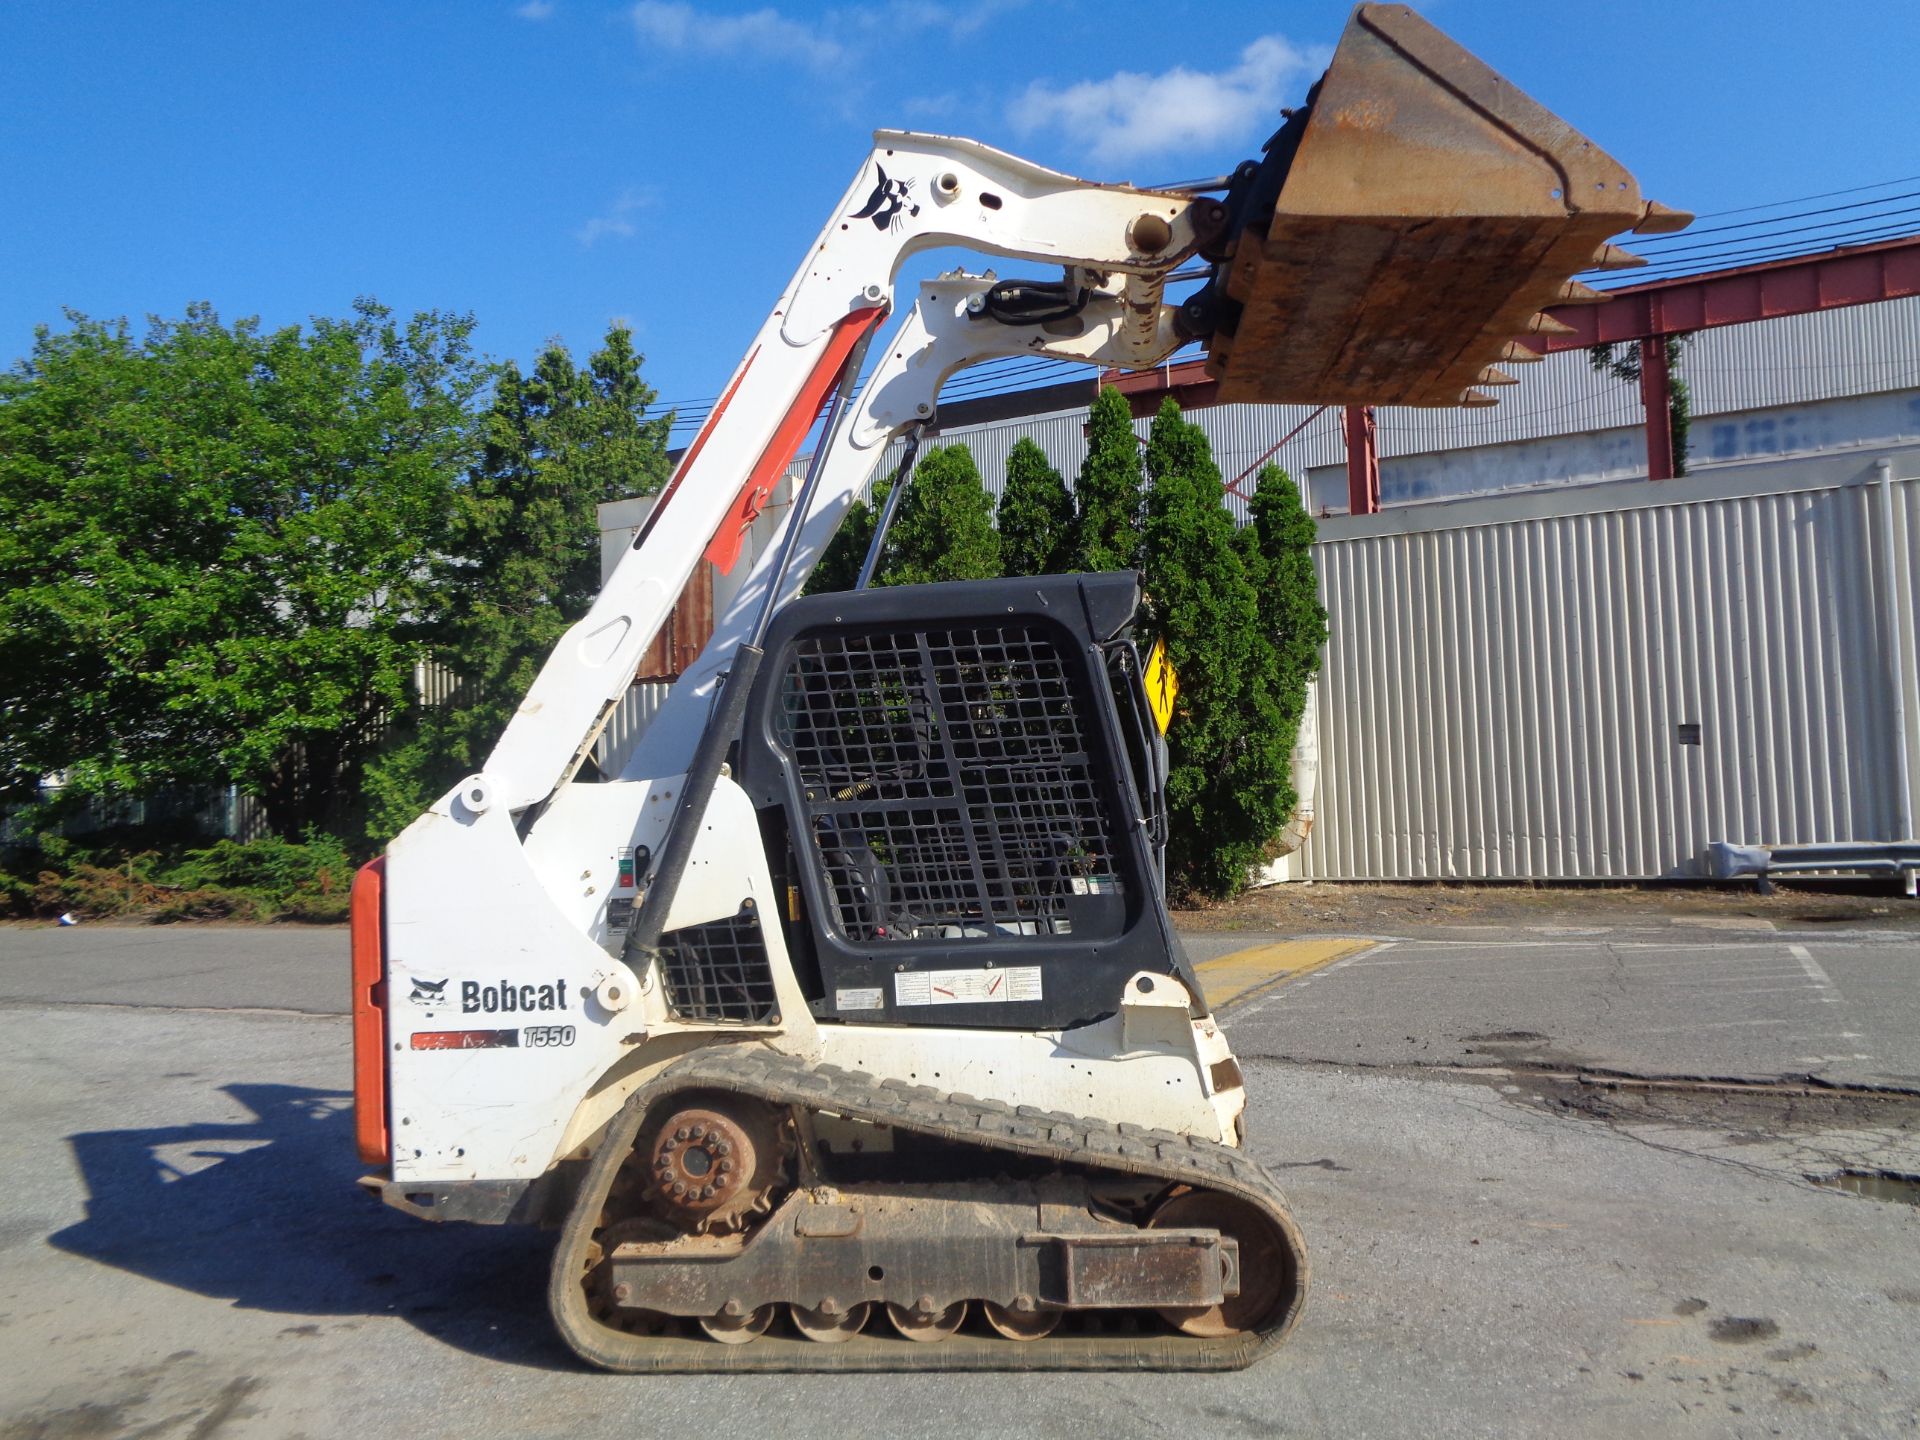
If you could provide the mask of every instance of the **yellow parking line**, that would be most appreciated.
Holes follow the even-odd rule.
[[[1361,939],[1302,939],[1267,944],[1236,951],[1198,964],[1195,968],[1209,1006],[1220,1009],[1257,991],[1263,991],[1372,946],[1374,941]]]

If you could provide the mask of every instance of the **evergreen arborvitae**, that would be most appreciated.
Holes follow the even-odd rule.
[[[1075,530],[1071,568],[1093,573],[1135,566],[1140,545],[1141,463],[1129,403],[1117,390],[1110,387],[1100,389],[1089,411],[1087,454],[1075,488]]]
[[[1281,740],[1290,754],[1295,742],[1309,684],[1319,670],[1321,648],[1327,640],[1327,614],[1318,597],[1318,583],[1311,556],[1316,530],[1314,521],[1302,503],[1297,488],[1285,471],[1269,464],[1260,471],[1251,503],[1252,522],[1238,532],[1244,563],[1258,593],[1260,624],[1274,650],[1273,694],[1282,722]]]
[[[964,445],[941,447],[922,455],[897,512],[875,583],[897,585],[998,577],[1001,573],[1000,539],[992,524],[992,506],[970,452]]]
[[[998,525],[1004,573],[1011,577],[1063,573],[1071,567],[1075,535],[1073,501],[1062,477],[1032,438],[1023,438],[1016,443],[1008,459],[1005,484],[998,508]]]
[[[1227,895],[1236,891],[1291,813],[1290,742],[1283,743],[1274,651],[1262,625],[1259,595],[1249,577],[1233,522],[1221,503],[1222,483],[1204,432],[1185,422],[1170,397],[1155,419],[1146,452],[1148,491],[1142,546],[1147,632],[1164,640],[1180,686],[1169,733],[1168,805],[1170,820],[1168,879],[1170,892]]]

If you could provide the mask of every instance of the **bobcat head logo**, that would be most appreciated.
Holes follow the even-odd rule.
[[[918,205],[909,203],[913,180],[891,180],[882,167],[876,165],[877,183],[863,207],[851,215],[849,219],[871,219],[877,229],[884,231],[897,228],[908,218],[917,216],[921,211]]]
[[[408,997],[412,1003],[425,1007],[437,1006],[445,1003],[444,991],[448,981],[444,979],[437,981],[431,981],[415,978],[412,982],[413,989]]]

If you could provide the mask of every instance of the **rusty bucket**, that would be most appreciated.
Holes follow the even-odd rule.
[[[1579,272],[1643,263],[1606,242],[1624,230],[1662,233],[1683,228],[1692,217],[1645,201],[1633,177],[1611,157],[1403,5],[1362,4],[1354,12],[1325,76],[1267,147],[1265,161],[1242,168],[1232,195],[1234,238],[1214,270],[1216,328],[1208,343],[1210,372],[1220,381],[1222,401],[1450,406],[1494,403],[1485,387],[1511,382],[1498,363],[1538,358],[1523,339],[1562,328],[1542,311],[1602,296],[1571,278]]]

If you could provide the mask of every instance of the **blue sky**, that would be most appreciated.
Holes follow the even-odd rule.
[[[180,314],[193,299],[276,326],[343,311],[362,293],[402,309],[473,310],[483,351],[524,361],[554,335],[584,356],[615,316],[632,323],[663,401],[714,396],[863,157],[877,125],[963,133],[1077,174],[1150,183],[1221,172],[1252,153],[1317,74],[1347,15],[1339,0],[1233,4],[868,0],[828,7],[715,0],[316,3],[0,0],[0,364],[26,352],[36,323],[59,323],[63,305],[101,317]],[[1633,168],[1649,195],[1701,213],[1920,173],[1920,114],[1911,102],[1911,64],[1920,51],[1920,5],[1786,0],[1437,1],[1422,13]]]

